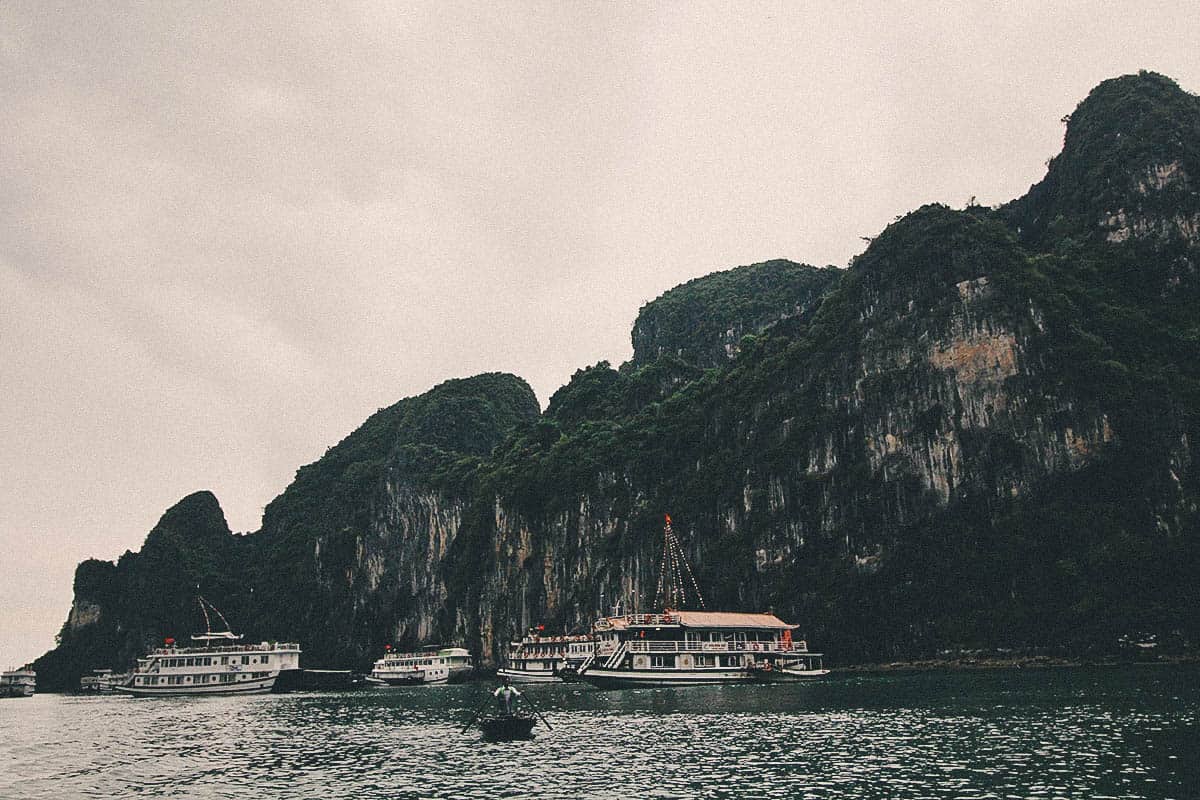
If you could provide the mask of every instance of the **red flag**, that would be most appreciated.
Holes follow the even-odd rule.
[[[665,514],[665,520],[667,525],[670,525],[672,520],[669,514]]]
[[[165,644],[169,645],[173,645],[175,642],[174,638],[170,637],[166,637],[164,641],[165,641]]]
[[[544,631],[545,627],[544,624],[540,624],[536,626],[536,630],[540,631]]]

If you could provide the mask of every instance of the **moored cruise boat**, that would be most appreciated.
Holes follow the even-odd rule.
[[[656,601],[662,600],[661,613],[615,615],[599,619],[593,626],[595,654],[580,676],[586,681],[601,687],[671,686],[816,679],[829,673],[822,666],[822,654],[809,652],[805,641],[793,639],[796,626],[786,623],[772,613],[673,610],[688,601],[689,588],[699,606],[704,607],[703,597],[672,528],[670,515],[665,517],[662,559]]]
[[[138,660],[137,668],[126,684],[115,687],[116,691],[136,696],[153,696],[266,693],[271,691],[282,671],[299,670],[300,646],[295,643],[271,642],[243,645],[232,634],[226,638],[215,635],[193,636],[193,641],[202,641],[204,645],[192,647],[176,647],[172,641]]]
[[[568,674],[573,675],[590,660],[593,654],[594,638],[590,635],[545,636],[536,631],[532,631],[519,642],[512,642],[504,666],[497,671],[497,676],[517,682],[550,682],[559,680]]]
[[[394,686],[405,685],[453,683],[468,679],[474,672],[473,661],[469,651],[461,647],[442,647],[434,645],[414,653],[398,653],[388,650],[383,658],[374,663],[371,678]]]
[[[27,665],[0,673],[0,697],[28,697],[34,694],[36,686],[36,673],[28,663]]]
[[[173,639],[168,638],[164,646],[139,659],[135,671],[124,684],[115,687],[116,691],[135,696],[220,695],[266,693],[272,690],[281,674],[298,672],[301,649],[297,643],[263,642],[259,644],[241,644],[242,637],[231,632],[223,616],[203,598],[198,598],[206,623],[206,633],[192,636],[195,647],[177,647]],[[226,630],[213,633],[208,613],[210,609],[226,624]]]
[[[753,613],[667,610],[657,614],[633,614],[605,617],[595,623],[596,645],[595,661],[582,674],[583,679],[601,687],[670,686],[733,683],[767,680],[799,680],[823,677],[829,671],[822,668],[822,654],[809,652],[806,643],[791,638],[796,627],[769,613]]]
[[[129,673],[115,673],[110,669],[95,669],[92,675],[81,677],[79,691],[83,694],[109,694],[114,693],[116,687],[125,683],[129,677]]]

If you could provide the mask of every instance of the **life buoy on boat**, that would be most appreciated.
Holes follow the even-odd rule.
[[[763,668],[762,668],[764,672],[770,672],[772,669],[772,665],[769,661],[764,664]]]

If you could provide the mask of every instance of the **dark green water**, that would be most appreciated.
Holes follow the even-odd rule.
[[[459,730],[481,700],[484,686],[415,687],[346,694],[300,694],[226,698],[150,699],[50,696],[0,701],[0,798],[128,797],[273,798],[575,797],[616,798],[1200,798],[1200,666],[1165,666],[920,673],[838,677],[814,684],[615,691],[563,685],[529,687],[553,729],[538,725],[534,741],[488,744]]]

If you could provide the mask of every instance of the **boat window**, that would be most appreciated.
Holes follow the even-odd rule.
[[[268,663],[269,659],[269,655],[264,655],[262,656],[261,657],[260,662],[264,664]]]
[[[673,655],[652,655],[650,658],[650,667],[660,667],[671,668],[675,667],[676,656],[672,654]]]

